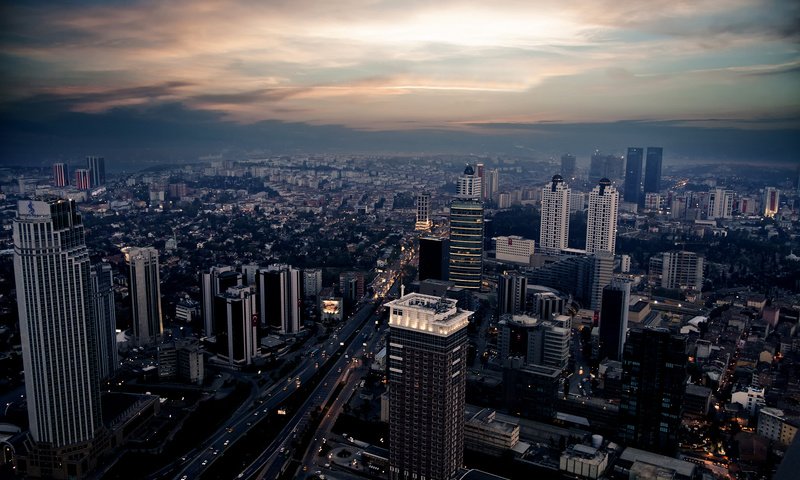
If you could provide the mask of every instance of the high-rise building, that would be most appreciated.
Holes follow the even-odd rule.
[[[528,275],[529,283],[542,285],[569,293],[582,305],[593,310],[599,310],[601,304],[603,288],[611,282],[614,266],[614,256],[605,252],[599,252],[593,255],[569,256],[563,256],[556,261],[531,271]]]
[[[463,465],[465,385],[468,317],[473,313],[458,309],[454,300],[413,293],[389,303],[389,339],[387,356],[389,364],[389,425],[390,431],[389,478],[393,480],[421,479],[432,480],[447,480]]]
[[[251,364],[257,352],[257,344],[258,316],[256,308],[256,296],[252,287],[236,286],[228,289],[224,292],[217,295],[214,300],[214,328],[216,340],[216,351],[219,356],[225,359],[232,365],[246,365]]]
[[[415,197],[416,211],[416,218],[415,229],[418,231],[429,231],[433,225],[430,217],[431,195],[428,193],[420,193]]]
[[[599,336],[600,342],[600,359],[606,358],[617,361],[621,360],[628,322],[628,307],[630,300],[630,284],[623,280],[614,279],[603,290],[600,314]]]
[[[303,269],[303,293],[306,298],[317,297],[322,289],[322,269]]]
[[[283,334],[296,333],[302,328],[301,315],[301,301],[302,295],[300,277],[300,270],[287,265],[275,264],[259,270],[256,279],[257,311],[260,316],[261,327],[265,327]]]
[[[339,285],[340,291],[344,299],[349,302],[356,302],[362,298],[365,294],[365,278],[363,272],[350,271],[340,273],[339,278]]]
[[[602,178],[607,177],[606,173],[605,164],[605,155],[601,154],[600,150],[596,150],[590,158],[590,164],[588,174],[588,179],[589,183],[593,184],[598,182]]]
[[[638,204],[640,200],[641,189],[643,154],[643,149],[638,147],[629,147],[627,151],[626,160],[625,182],[624,189],[624,196],[623,198],[625,202]]]
[[[565,154],[561,156],[561,168],[560,172],[562,177],[566,179],[571,179],[574,177],[576,170],[576,157],[571,154]]]
[[[104,157],[96,156],[86,156],[87,165],[87,169],[90,173],[91,180],[91,184],[93,187],[105,184],[106,180],[105,167],[105,161]]]
[[[773,187],[766,187],[764,193],[764,199],[763,203],[764,207],[764,216],[772,218],[777,214],[779,206],[779,190]]]
[[[448,280],[454,282],[456,287],[479,291],[481,285],[484,232],[484,208],[481,201],[469,199],[455,199],[450,206],[450,224]]]
[[[92,304],[96,330],[98,370],[100,380],[108,379],[116,371],[117,361],[116,323],[115,305],[113,289],[113,277],[111,266],[106,263],[92,265],[90,273]]]
[[[716,188],[709,192],[708,207],[708,218],[714,219],[721,218],[732,218],[734,196],[732,191],[721,188]]]
[[[482,192],[482,198],[485,200],[492,201],[497,193],[499,192],[499,172],[497,169],[487,170],[484,177],[483,186],[484,184],[485,188]]]
[[[678,335],[673,335],[666,328],[637,327],[630,330],[624,347],[622,385],[622,392],[619,410],[619,438],[625,445],[634,445],[638,448],[672,456],[677,450],[683,403],[687,377],[686,339]]]
[[[564,181],[561,175],[553,175],[551,183],[542,188],[541,220],[539,249],[545,252],[556,253],[568,247],[570,206],[570,189]]]
[[[474,169],[468,164],[465,168],[463,175],[460,176],[457,182],[457,198],[462,199],[480,200],[482,198],[481,189],[481,180],[475,173]]]
[[[481,199],[485,198],[487,174],[487,171],[483,163],[477,163],[475,167],[475,173],[479,180],[481,187]]]
[[[586,249],[587,253],[593,253],[604,251],[614,255],[615,251],[619,202],[619,194],[609,180],[604,178],[600,180],[599,184],[590,192],[587,213],[587,224]]]
[[[649,274],[651,279],[657,286],[668,289],[677,289],[701,291],[704,280],[704,257],[694,252],[684,251],[671,251],[651,256],[649,263]]]
[[[88,169],[75,169],[75,185],[77,189],[82,190],[89,190],[92,186],[90,173]]]
[[[507,314],[519,314],[524,312],[525,306],[527,283],[527,279],[524,275],[514,272],[506,272],[498,276],[498,307],[500,315]]]
[[[420,237],[419,242],[419,262],[418,275],[420,281],[431,279],[438,280],[447,280],[448,266],[447,258],[448,250],[448,239],[439,237]]]
[[[69,185],[68,168],[65,163],[55,163],[52,165],[53,175],[53,185],[56,187],[64,187]]]
[[[149,345],[155,343],[161,334],[163,329],[160,290],[160,280],[158,256],[158,251],[151,247],[124,247],[122,251],[129,269],[129,292],[132,303],[133,335],[137,345]]]
[[[219,294],[224,292],[229,288],[242,285],[243,275],[234,271],[231,266],[213,266],[201,273],[201,303],[203,318],[203,323],[206,336],[212,336],[216,333],[214,330],[214,298]]]
[[[30,436],[33,444],[21,467],[29,477],[68,478],[84,477],[96,462],[92,452],[103,429],[101,414],[97,351],[96,327],[91,304],[90,262],[81,217],[72,201],[59,200],[49,201],[24,200],[18,202],[16,217],[13,222],[14,264]]]
[[[647,147],[646,154],[646,160],[644,180],[644,193],[658,193],[661,189],[662,158],[663,154],[663,147]]]

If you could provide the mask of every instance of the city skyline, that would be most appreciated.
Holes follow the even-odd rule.
[[[610,1],[586,6],[562,2],[506,3],[487,8],[462,2],[424,3],[364,2],[353,0],[333,8],[313,2],[273,3],[262,5],[194,3],[59,6],[57,12],[48,5],[6,5],[3,23],[6,34],[0,40],[5,67],[0,110],[5,157],[29,162],[39,155],[69,154],[78,144],[92,142],[142,152],[142,140],[153,150],[148,155],[215,153],[224,148],[403,150],[549,151],[590,151],[591,147],[624,149],[628,144],[657,144],[683,156],[754,157],[758,160],[785,161],[795,149],[800,105],[797,97],[798,61],[794,23],[798,8],[787,2],[747,1],[618,5]],[[35,141],[48,132],[54,142],[51,151]],[[771,145],[767,151],[743,148],[756,142]],[[103,125],[103,136],[86,131]]]

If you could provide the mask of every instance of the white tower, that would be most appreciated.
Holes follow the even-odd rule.
[[[458,179],[457,190],[457,198],[462,199],[470,199],[479,200],[482,198],[481,193],[481,187],[482,179],[477,175],[472,167],[468,164],[465,169],[463,175]]]
[[[90,262],[81,218],[73,202],[64,200],[44,201],[18,201],[18,211],[13,223],[14,264],[30,432],[33,441],[54,449],[89,443],[102,427],[99,388],[95,323],[91,311]],[[58,475],[58,471],[46,470],[42,475]]]
[[[566,184],[561,175],[553,175],[551,183],[545,186],[542,191],[541,222],[539,245],[540,250],[556,253],[568,247],[570,203],[570,189]]]
[[[586,248],[587,253],[591,254],[603,251],[613,254],[615,253],[619,199],[619,194],[608,178],[603,178],[595,188],[590,192],[587,213],[587,225]]]
[[[420,231],[430,231],[432,224],[430,217],[430,211],[431,195],[428,193],[422,193],[417,195],[415,200],[416,206],[416,219],[415,230]]]

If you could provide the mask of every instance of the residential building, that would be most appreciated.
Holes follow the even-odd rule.
[[[75,187],[80,190],[88,190],[92,187],[90,171],[87,169],[75,169]]]
[[[734,196],[733,192],[722,188],[716,188],[709,192],[708,219],[728,218],[732,218]]]
[[[671,251],[652,256],[649,261],[649,271],[651,280],[661,288],[701,291],[704,280],[704,257],[694,252],[684,251]]]
[[[519,314],[524,312],[527,286],[527,279],[524,275],[514,272],[505,272],[498,276],[498,307],[500,315],[507,314]]]
[[[619,195],[616,189],[607,178],[603,178],[599,183],[590,193],[587,214],[586,252],[590,254],[602,251],[607,252],[613,255],[615,251],[619,202]]]
[[[570,189],[564,181],[562,175],[553,175],[551,183],[542,188],[541,219],[539,249],[545,252],[557,253],[568,247],[570,207],[571,194]]]
[[[69,185],[68,168],[65,163],[55,163],[52,165],[53,177],[53,185],[56,187],[64,187]]]
[[[773,187],[766,187],[764,193],[763,207],[764,211],[764,216],[770,218],[774,217],[777,213],[779,208],[779,202],[780,194],[779,190]]]

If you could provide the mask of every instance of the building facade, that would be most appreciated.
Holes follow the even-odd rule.
[[[458,309],[454,300],[412,293],[389,303],[389,342],[388,346],[389,374],[390,480],[404,480],[413,478],[431,480],[448,480],[463,464],[465,387],[468,319],[472,312]]]
[[[448,239],[439,237],[420,237],[419,242],[418,275],[420,281],[431,279],[438,280],[447,280],[448,276],[448,248],[449,244]]]
[[[109,378],[115,372],[117,364],[116,319],[113,286],[113,277],[111,266],[105,262],[92,266],[90,273],[92,304],[96,330],[97,346],[98,373],[101,381]]]
[[[106,184],[105,161],[104,157],[98,156],[86,156],[87,165],[87,169],[89,172],[91,180],[91,185],[94,187]]]
[[[90,264],[81,217],[72,201],[31,201],[18,201],[17,215],[13,222],[14,264],[30,436],[35,451],[22,461],[21,469],[28,475],[56,478],[83,477],[95,462],[91,457],[92,445],[102,430],[97,350],[97,329],[93,315]]]
[[[564,181],[562,175],[554,175],[550,184],[542,188],[541,221],[539,247],[541,251],[557,253],[568,247],[570,206],[571,197],[570,189]]]
[[[75,169],[75,187],[80,190],[88,190],[92,187],[90,171],[87,169]]]
[[[644,193],[656,193],[660,192],[661,188],[662,158],[663,156],[663,147],[647,147],[646,154],[646,162],[644,180]]]
[[[586,252],[590,254],[600,252],[606,252],[613,255],[615,251],[619,202],[619,195],[616,189],[607,178],[600,180],[599,184],[590,191],[587,214]]]
[[[481,286],[483,255],[484,219],[484,206],[480,200],[470,199],[455,199],[450,206],[450,223],[448,279],[455,283],[456,287],[472,290],[479,290]]]
[[[638,204],[640,199],[641,193],[642,168],[643,158],[643,149],[639,147],[631,147],[627,148],[624,192],[623,200],[628,203]]]
[[[430,231],[432,224],[430,215],[431,207],[431,195],[428,193],[422,193],[415,196],[416,216],[415,230],[420,231]]]
[[[601,305],[599,333],[600,345],[600,359],[621,360],[628,324],[628,307],[630,299],[630,285],[627,281],[614,279],[603,290],[603,296]]]
[[[132,303],[133,330],[134,340],[138,345],[151,345],[161,336],[163,329],[160,288],[160,281],[158,251],[152,247],[126,247],[122,249],[129,271],[129,292]]]
[[[242,285],[243,275],[234,271],[233,267],[229,266],[215,266],[201,272],[201,301],[204,329],[206,336],[214,336],[214,300],[217,295],[225,291],[229,288]]]
[[[52,167],[53,173],[53,185],[56,187],[64,187],[69,185],[68,168],[65,163],[54,163]]]
[[[298,333],[302,327],[301,314],[301,293],[300,270],[287,265],[275,264],[259,270],[256,277],[257,311],[260,317],[261,326],[283,334]]]
[[[251,287],[238,286],[230,288],[226,291],[216,296],[214,302],[214,315],[216,338],[216,353],[233,365],[250,365],[258,351],[258,338],[257,331],[259,322],[256,307],[256,295]]]
[[[534,253],[535,247],[535,241],[518,236],[502,236],[496,238],[496,259],[501,262],[511,262],[529,265],[531,261],[531,257]]]

